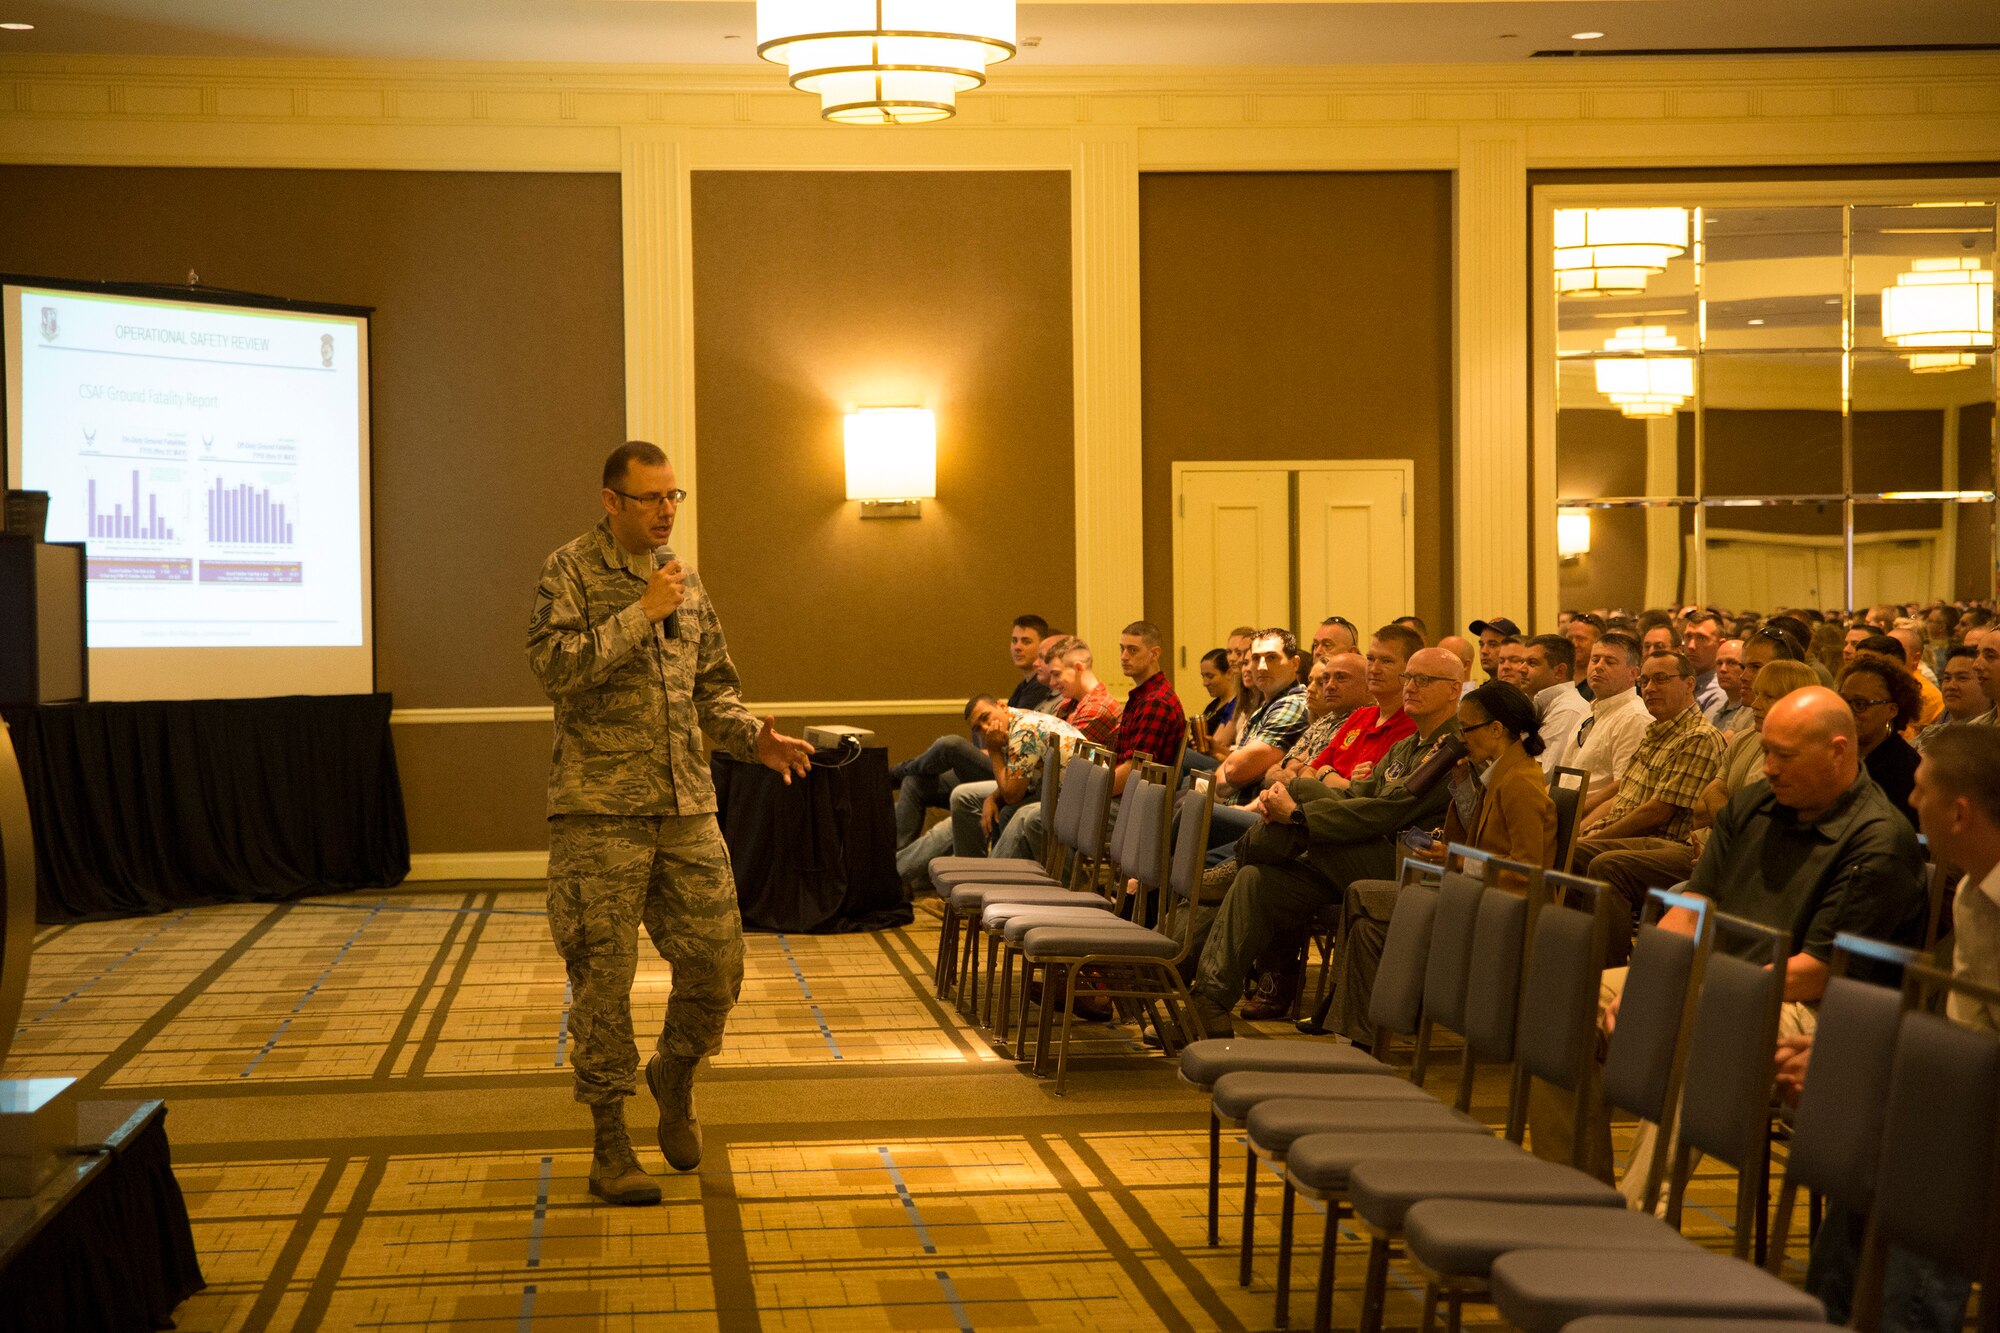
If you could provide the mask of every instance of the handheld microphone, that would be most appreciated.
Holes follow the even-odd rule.
[[[663,645],[669,639],[677,636],[677,610],[668,613],[658,625],[657,630]],[[663,545],[654,549],[655,570],[657,570],[674,561],[675,557],[671,547]]]

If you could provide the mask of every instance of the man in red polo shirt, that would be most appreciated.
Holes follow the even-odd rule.
[[[1366,655],[1368,690],[1377,703],[1357,709],[1336,729],[1327,745],[1313,761],[1313,774],[1332,787],[1339,788],[1369,775],[1378,761],[1400,740],[1415,733],[1415,724],[1402,707],[1403,686],[1400,678],[1410,655],[1424,647],[1421,637],[1404,625],[1392,624],[1377,630]]]

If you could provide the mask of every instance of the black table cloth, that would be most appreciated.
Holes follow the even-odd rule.
[[[0,1333],[142,1333],[171,1326],[174,1308],[205,1285],[183,1196],[172,1170],[163,1103],[86,1101],[78,1105],[79,1129],[91,1155],[75,1158],[32,1199],[0,1201]]]
[[[779,774],[759,764],[744,764],[717,750],[710,758],[720,811],[718,818],[731,855],[743,921],[746,929],[798,933],[836,933],[885,929],[909,923],[914,915],[903,895],[895,867],[895,829],[886,748],[872,748],[848,758],[827,750],[815,752],[813,773],[786,786]]]
[[[53,923],[148,914],[204,903],[266,901],[400,883],[409,870],[408,836],[389,726],[389,694],[254,699],[72,704],[5,710],[22,767],[36,842],[38,920]]]

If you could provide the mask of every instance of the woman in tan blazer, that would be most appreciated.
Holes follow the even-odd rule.
[[[1468,758],[1453,777],[1453,798],[1445,819],[1443,841],[1464,843],[1507,859],[1544,867],[1553,865],[1556,848],[1556,813],[1543,770],[1535,757],[1544,748],[1532,703],[1516,686],[1500,681],[1488,681],[1466,695],[1459,704],[1459,723]]]

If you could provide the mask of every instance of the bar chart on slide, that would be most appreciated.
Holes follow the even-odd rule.
[[[129,490],[123,479],[115,483],[106,478],[103,486],[95,476],[87,481],[88,537],[102,539],[173,540],[176,534],[163,511],[162,496],[149,488],[142,489],[140,473],[135,469],[129,472]]]
[[[207,536],[210,542],[286,546],[294,545],[296,505],[274,494],[270,487],[255,487],[245,484],[229,486],[217,478],[208,493]]]

